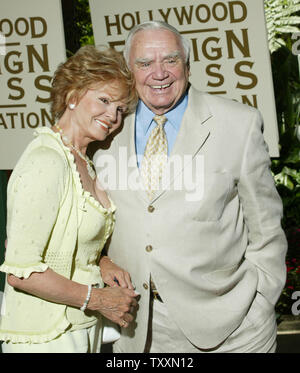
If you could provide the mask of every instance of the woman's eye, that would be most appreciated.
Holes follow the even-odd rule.
[[[105,98],[99,98],[101,102],[103,102],[105,104],[109,104],[109,100]]]
[[[126,108],[122,107],[119,107],[117,108],[118,112],[121,112],[119,113],[124,114],[126,112]]]

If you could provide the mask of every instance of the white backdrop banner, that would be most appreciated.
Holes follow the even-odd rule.
[[[195,0],[131,0],[122,1],[118,0],[89,0],[95,40],[95,45],[108,44],[118,50],[122,50],[129,31],[136,25],[148,20],[162,20],[177,28],[181,34],[190,41],[191,51],[191,73],[190,82],[198,89],[209,93],[227,97],[258,108],[262,113],[265,124],[265,139],[269,147],[270,156],[278,156],[278,131],[272,77],[263,4],[263,0],[226,1],[206,0],[199,1]]]
[[[61,4],[60,0],[11,0],[0,2],[0,137],[0,169],[13,169],[17,161],[27,145],[33,138],[33,132],[35,128],[43,126],[50,126],[53,121],[49,110],[50,84],[53,74],[59,63],[63,62],[66,58]]]

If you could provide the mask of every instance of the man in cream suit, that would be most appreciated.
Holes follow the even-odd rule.
[[[122,131],[113,140],[109,149],[95,153],[94,161],[101,179],[105,171],[116,176],[116,186],[110,185],[110,194],[117,206],[116,225],[107,253],[114,263],[103,260],[103,273],[111,273],[110,279],[105,275],[106,282],[112,286],[111,279],[118,264],[130,273],[131,280],[140,294],[139,307],[134,324],[122,329],[121,337],[114,345],[114,352],[274,352],[276,347],[276,325],[274,307],[285,282],[285,265],[286,239],[281,227],[282,205],[269,170],[270,161],[262,133],[262,118],[256,109],[225,99],[199,92],[188,84],[189,68],[189,51],[187,43],[174,28],[161,22],[148,22],[133,29],[128,38],[124,54],[135,77],[140,100],[136,112],[126,118]],[[164,165],[158,190],[150,197],[145,188],[136,188],[139,182],[144,185],[141,169],[151,133],[158,126],[153,120],[154,115],[165,115],[167,122],[162,126],[167,140],[168,164]],[[114,167],[104,171],[105,161],[111,156],[115,160]],[[121,279],[121,286],[126,286],[126,281]],[[124,174],[128,184],[124,187]]]

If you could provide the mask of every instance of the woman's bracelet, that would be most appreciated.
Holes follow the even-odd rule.
[[[98,284],[88,285],[88,290],[86,298],[84,303],[80,309],[80,310],[84,312],[86,309],[89,302],[91,296],[91,292],[92,288],[99,288],[99,283],[96,283]]]
[[[92,287],[92,285],[88,285],[88,290],[86,298],[84,303],[80,309],[80,310],[84,312],[85,311],[87,306],[90,299]]]

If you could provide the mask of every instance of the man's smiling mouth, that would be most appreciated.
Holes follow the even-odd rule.
[[[168,83],[170,84],[158,85],[151,85],[149,86],[153,89],[157,89],[160,90],[170,87],[172,83]]]

